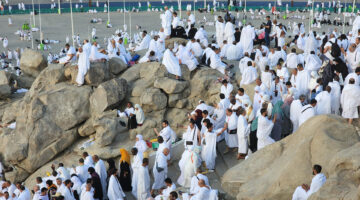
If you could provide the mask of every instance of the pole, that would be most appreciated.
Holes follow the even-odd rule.
[[[353,0],[353,2],[352,13],[354,13],[355,5],[355,0]]]
[[[33,27],[37,26],[36,25],[36,23],[35,20],[36,22],[35,17],[35,11],[34,0],[32,0],[32,4],[33,14]],[[40,8],[39,7],[39,9],[40,9]]]
[[[130,35],[129,33],[129,38],[131,41],[131,36],[132,32],[131,31],[132,27],[131,16],[131,10],[129,13],[129,22],[130,26],[129,29]]]
[[[110,24],[110,0],[108,0],[108,22],[106,23]]]
[[[246,6],[247,2],[246,0],[245,1],[245,6],[244,13],[246,13],[246,9],[247,5]]]
[[[61,14],[61,5],[60,0],[58,0],[58,13]]]
[[[309,32],[310,34],[311,26],[311,22],[313,18],[314,14],[314,0],[312,0],[312,7],[311,12],[309,16]]]
[[[126,16],[125,11],[126,9],[125,4],[125,0],[123,0],[124,12],[124,26],[126,23]]]
[[[34,45],[33,36],[31,28],[30,30],[31,44],[32,47],[30,48],[34,49]],[[33,23],[31,22],[32,20],[31,21],[32,17],[30,13],[30,23],[29,24]]]
[[[71,19],[72,33],[73,48],[74,47],[75,47],[74,30],[73,16],[72,9],[72,0],[70,0],[70,5]]]
[[[343,25],[343,29],[342,33],[345,34],[345,24],[346,18],[345,20],[346,7],[346,3],[347,3],[345,0],[345,7],[344,5],[345,9],[343,13],[343,22],[342,27]]]
[[[39,0],[38,0],[39,10],[39,20],[40,34],[40,43],[42,44],[43,39],[42,26],[41,16],[40,5]]]
[[[181,15],[182,17],[181,10],[182,10],[181,5],[181,0],[177,0],[179,1],[179,8],[180,16],[180,21],[181,19]]]
[[[196,3],[195,5],[196,1],[197,0],[194,0],[194,16],[196,19]]]

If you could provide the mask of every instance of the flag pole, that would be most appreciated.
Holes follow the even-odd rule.
[[[39,20],[40,34],[40,42],[42,45],[43,37],[42,28],[41,13],[39,0],[38,0],[39,12]]]
[[[74,47],[75,47],[74,30],[73,16],[72,7],[72,0],[70,0],[70,5],[71,19],[72,33],[73,48]]]
[[[352,13],[354,13],[355,5],[355,0],[353,0],[353,2]]]
[[[108,20],[107,24],[110,24],[110,0],[108,0]]]
[[[129,23],[130,25],[129,29],[130,35],[129,33],[129,38],[131,41],[131,28],[132,30],[131,25],[132,25],[131,18],[131,10],[129,13]]]
[[[194,16],[196,19],[196,8],[195,1],[197,0],[194,0]]]
[[[125,11],[126,9],[125,4],[125,0],[123,0],[124,14],[124,25],[126,24],[126,20],[125,17],[126,19],[125,15]]]
[[[35,15],[35,11],[34,0],[32,0],[32,4],[33,16],[33,22],[32,26],[35,27],[36,25]]]
[[[31,43],[32,49],[34,49],[34,46],[33,35],[31,27],[30,29]],[[32,17],[30,13],[30,26],[32,22],[31,23],[32,19],[31,21]]]
[[[58,0],[58,13],[61,14],[61,5],[60,0]]]

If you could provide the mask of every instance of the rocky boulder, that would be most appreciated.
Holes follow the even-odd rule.
[[[110,71],[110,66],[109,62],[91,62],[90,64],[90,68],[86,74],[84,80],[84,84],[86,85],[97,86],[104,82],[109,80],[113,78],[114,76]],[[65,74],[66,79],[71,81],[71,83],[76,83],[76,79],[78,72],[78,70],[77,65],[67,64],[65,67],[64,76]],[[119,66],[116,63],[116,61],[112,62],[113,70]]]
[[[119,78],[115,78],[113,79],[105,82],[99,85],[94,91],[90,98],[91,110],[96,113],[100,113],[108,109],[118,106],[125,97],[127,93],[127,84],[126,80]]]
[[[103,147],[111,144],[117,135],[121,133],[121,132],[125,132],[127,131],[126,127],[121,126],[120,123],[119,118],[115,117],[101,117],[95,120],[93,125],[95,130],[96,130],[95,138],[95,142],[101,147]]]
[[[173,79],[166,77],[162,77],[164,78],[159,78],[155,80],[154,85],[155,88],[157,88],[161,89],[168,94],[170,94],[181,93],[184,89],[188,87],[188,85],[189,85],[187,81],[181,81],[174,79]]]
[[[313,195],[309,199],[339,199],[341,195],[346,199],[350,199],[345,197],[349,190],[353,194],[357,191],[359,176],[357,168],[360,164],[353,159],[359,154],[359,145],[353,145],[359,143],[360,138],[354,126],[348,125],[341,117],[321,115],[310,119],[299,128],[295,133],[280,141],[268,146],[253,154],[248,159],[233,167],[224,174],[222,181],[222,188],[229,194],[238,199],[256,200],[261,199],[273,200],[284,199],[291,199],[293,193],[296,187],[304,183],[310,184],[312,177],[312,166],[319,163],[323,168],[323,172],[330,180],[321,188],[319,192]],[[319,194],[324,194],[323,198],[315,198]],[[326,191],[330,192],[330,195],[326,195]],[[344,186],[339,185],[346,182]]]
[[[76,127],[85,121],[90,117],[90,104],[89,100],[92,90],[89,86],[78,87],[64,83],[59,83],[40,90],[35,90],[35,88],[30,88],[35,92],[26,95],[24,99],[17,104],[16,123],[16,128],[11,134],[5,135],[1,135],[0,146],[9,146],[5,144],[15,144],[6,148],[2,151],[5,161],[21,166],[26,171],[30,173],[47,162],[71,145],[75,141],[78,136]],[[41,83],[32,86],[38,87]],[[14,117],[9,116],[9,120]]]
[[[181,38],[169,38],[171,39],[166,39],[165,42],[165,48],[167,49],[171,47],[173,48],[174,47],[174,43],[180,44],[185,43],[189,42],[188,41],[188,40]]]
[[[110,71],[113,75],[117,75],[124,71],[128,68],[127,64],[125,63],[119,58],[114,57],[109,60],[109,67]]]
[[[159,89],[155,88],[147,88],[142,94],[140,98],[141,105],[144,112],[156,111],[164,109],[167,105],[167,98],[165,94]]]
[[[29,49],[25,49],[21,56],[20,61],[20,67],[23,73],[24,73],[35,78],[39,75],[41,71],[47,67],[47,60],[45,56],[41,54],[41,52]]]
[[[10,79],[9,73],[8,75],[5,71],[0,71],[0,99],[4,99],[8,98],[11,94]]]

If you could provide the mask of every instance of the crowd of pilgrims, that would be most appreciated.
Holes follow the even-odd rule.
[[[145,31],[136,36],[135,43],[126,48],[124,44],[125,32],[118,32],[107,40],[107,49],[100,49],[96,42],[91,43],[87,40],[78,45],[78,53],[72,45],[66,44],[64,57],[49,61],[64,64],[77,61],[79,70],[76,80],[80,87],[83,83],[91,62],[105,61],[113,57],[119,58],[130,67],[136,63],[160,61],[172,75],[181,81],[181,71],[180,64],[186,65],[191,72],[200,67],[209,67],[219,71],[222,75],[219,79],[222,85],[219,92],[220,102],[199,101],[199,105],[188,115],[189,121],[182,136],[185,149],[178,164],[181,173],[177,180],[168,179],[168,165],[171,159],[172,146],[177,136],[166,119],[162,123],[163,130],[153,129],[159,144],[152,169],[154,182],[150,185],[149,160],[144,152],[148,150],[147,144],[139,134],[135,145],[131,150],[132,160],[126,149],[120,149],[121,157],[118,165],[110,158],[107,169],[104,162],[97,155],[90,156],[85,151],[76,168],[65,168],[62,163],[51,167],[53,172],[44,177],[38,177],[33,191],[33,199],[51,199],[80,200],[103,199],[116,200],[125,198],[125,192],[129,191],[138,199],[178,199],[181,195],[183,199],[201,200],[206,199],[217,199],[217,190],[211,188],[206,173],[211,173],[216,169],[217,143],[225,139],[226,147],[225,154],[231,151],[236,152],[236,159],[244,159],[259,150],[293,133],[304,123],[315,115],[334,114],[347,119],[350,125],[358,116],[358,108],[360,104],[360,15],[355,18],[352,31],[345,33],[339,33],[336,28],[330,32],[318,33],[314,31],[306,33],[304,23],[285,26],[267,16],[265,23],[256,28],[249,23],[244,25],[228,11],[224,17],[216,16],[214,40],[209,42],[209,36],[204,27],[197,24],[194,15],[187,11],[187,20],[181,21],[176,12],[164,7],[165,12],[161,16],[161,28],[158,33],[153,31],[149,34]],[[20,183],[13,184],[9,181],[1,181],[2,191],[0,195],[2,199],[30,200],[31,196],[30,190]],[[136,104],[134,109],[129,101],[126,109],[118,114],[130,130],[142,125],[146,119],[140,105]],[[314,170],[316,189],[304,185],[296,189],[293,200],[306,199],[320,188],[327,178],[321,173],[321,166],[315,165]],[[172,37],[188,38],[188,43],[175,44],[166,49],[164,40]],[[233,66],[223,61],[239,61],[238,67],[241,74],[241,80],[236,80]],[[254,95],[251,99],[244,88],[249,88],[249,84],[254,84]],[[176,190],[176,183],[184,189],[183,193]],[[142,58],[136,53],[143,50],[147,51]],[[96,39],[96,34],[93,29],[92,37]]]

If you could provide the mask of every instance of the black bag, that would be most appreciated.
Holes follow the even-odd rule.
[[[336,58],[341,56],[341,50],[338,44],[337,45],[337,40],[335,40],[335,43],[331,42],[330,43],[332,44],[331,49],[331,57],[332,55],[335,59]]]
[[[229,134],[237,134],[237,129],[233,129],[235,130],[231,130],[230,129]]]

